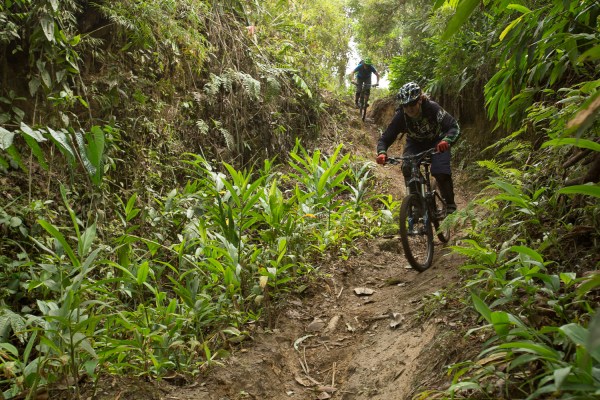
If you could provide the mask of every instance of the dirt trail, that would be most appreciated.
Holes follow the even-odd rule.
[[[446,385],[443,367],[450,362],[456,352],[455,339],[450,333],[460,316],[436,314],[434,318],[428,318],[432,305],[426,296],[451,288],[458,280],[458,266],[461,261],[440,244],[436,244],[434,266],[421,274],[409,268],[401,253],[399,241],[391,237],[359,243],[360,253],[346,261],[339,260],[320,267],[320,277],[304,292],[290,297],[277,317],[273,329],[268,331],[257,329],[252,334],[253,340],[244,342],[222,366],[214,367],[196,383],[187,387],[173,388],[161,398],[185,400],[289,399],[407,399],[426,387]],[[378,128],[372,123],[364,123],[353,117],[352,124],[357,128],[354,139],[345,143],[354,151],[367,157],[373,157]],[[376,190],[400,190],[402,183],[393,167],[378,167],[375,171],[378,183]],[[371,295],[356,295],[357,287],[373,290]],[[459,208],[464,202],[464,198],[458,197]]]

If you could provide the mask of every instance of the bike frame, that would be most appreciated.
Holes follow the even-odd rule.
[[[433,148],[417,154],[399,157],[389,157],[388,162],[395,164],[399,164],[402,162],[406,162],[410,164],[411,173],[408,182],[405,182],[407,189],[407,194],[411,194],[416,193],[422,198],[423,204],[426,210],[430,213],[434,212],[432,202],[436,192],[432,190],[430,169],[431,161],[431,155],[436,151]],[[435,219],[435,214],[431,216]]]
[[[405,182],[407,190],[407,194],[418,194],[424,214],[422,217],[427,225],[435,219],[435,213],[433,209],[433,205],[431,201],[434,195],[431,188],[430,174],[431,156],[431,150],[428,151],[414,155],[404,156],[402,158],[404,162],[408,162],[410,164],[411,174],[408,182]],[[408,222],[412,225],[412,221]]]
[[[446,243],[449,239],[449,230],[439,230],[441,221],[446,217],[446,204],[441,196],[432,188],[430,168],[431,164],[431,156],[436,152],[433,148],[417,154],[400,157],[388,157],[388,163],[393,164],[407,163],[407,167],[410,168],[410,177],[406,180],[407,193],[401,204],[400,215],[400,235],[405,255],[411,266],[419,271],[423,271],[430,267],[434,257],[434,246],[433,242],[434,230],[441,242]]]
[[[370,96],[370,92],[369,94],[365,93],[373,87],[377,87],[379,84],[372,84],[364,83],[360,84],[357,82],[352,82],[353,85],[357,86],[357,90],[360,90],[359,99],[358,98],[359,109],[360,115],[362,120],[365,121],[367,108],[368,108],[368,100]]]

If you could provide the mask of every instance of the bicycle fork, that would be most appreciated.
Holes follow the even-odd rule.
[[[420,203],[418,207],[413,207],[407,218],[408,230],[408,235],[417,235],[424,234],[425,230],[429,223],[430,219],[429,213],[427,205],[425,198],[416,193],[420,201],[418,202]],[[422,223],[418,224],[421,219]]]

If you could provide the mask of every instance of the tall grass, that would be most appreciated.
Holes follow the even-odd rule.
[[[114,201],[121,206],[101,222],[78,215],[69,191],[62,187],[61,195],[67,219],[62,221],[58,215],[37,221],[41,229],[30,234],[32,245],[19,257],[29,259],[29,263],[17,264],[15,260],[3,256],[3,279],[13,279],[15,291],[3,293],[0,315],[0,368],[4,377],[0,384],[5,398],[11,398],[57,382],[68,374],[74,383],[68,392],[77,398],[82,374],[95,379],[107,373],[159,376],[174,370],[187,374],[196,373],[228,353],[225,348],[249,337],[248,322],[269,323],[268,315],[276,298],[283,295],[304,275],[319,267],[314,263],[326,254],[347,256],[356,238],[367,235],[376,218],[364,192],[369,183],[368,168],[348,156],[340,157],[341,146],[329,157],[318,151],[310,154],[298,144],[287,168],[266,161],[262,170],[237,170],[229,164],[214,165],[198,155],[187,154],[188,183],[161,196],[155,196],[148,206],[136,195]],[[352,198],[352,202],[342,202],[339,198]],[[285,174],[286,169],[293,169],[294,174]],[[104,231],[102,241],[97,232]]]

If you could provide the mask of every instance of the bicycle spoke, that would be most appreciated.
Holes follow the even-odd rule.
[[[404,198],[401,206],[399,223],[400,225],[400,234],[405,256],[411,266],[419,271],[423,271],[430,267],[433,259],[433,231],[429,219],[428,212],[424,212],[420,196],[416,194],[410,194]]]

